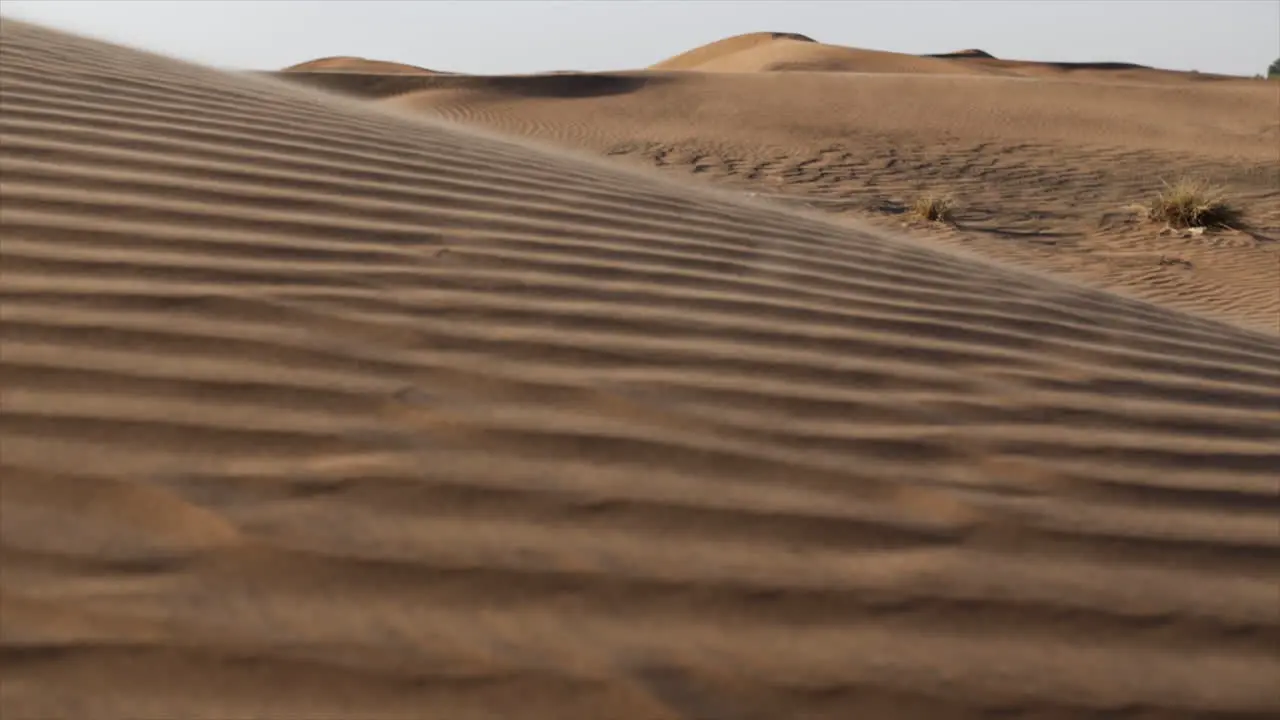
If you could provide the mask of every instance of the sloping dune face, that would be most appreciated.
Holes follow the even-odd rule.
[[[955,201],[954,225],[915,227],[929,241],[1036,269],[1275,335],[1280,334],[1280,167],[1276,150],[1280,131],[1275,89],[1260,81],[1166,84],[1037,80],[998,77],[829,73],[651,73],[634,74],[630,82],[596,83],[608,91],[570,98],[535,92],[528,79],[508,78],[506,83],[444,83],[381,100],[386,106],[530,137],[661,170],[688,182],[713,183],[789,206],[825,211],[833,220],[875,224],[900,233],[907,209],[926,193],[947,196]],[[1142,206],[1180,178],[1207,179],[1244,215],[1243,227],[1202,233],[1174,232],[1142,218]]]
[[[0,30],[3,345],[0,714],[5,718],[487,718],[653,720],[708,718],[1260,717],[1278,710],[1276,468],[1280,466],[1280,342],[1243,330],[443,125],[420,123],[271,81],[233,76],[9,21]]]
[[[285,68],[283,72],[336,72],[406,74],[432,74],[433,71],[412,65],[347,56],[335,56],[299,63]]]

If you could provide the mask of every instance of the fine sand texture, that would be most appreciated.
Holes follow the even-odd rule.
[[[1275,335],[1280,334],[1280,83],[1158,70],[1117,63],[1066,64],[999,61],[976,51],[924,57],[823,45],[799,36],[763,33],[732,38],[688,52],[643,71],[577,76],[456,77],[412,85],[386,77],[327,84],[334,89],[381,97],[386,107],[495,129],[652,167],[702,183],[718,183],[790,206],[899,232],[915,200],[929,194],[952,198],[954,225],[922,225],[915,233],[931,241]],[[1233,227],[1199,234],[1147,221],[1134,209],[1183,179],[1214,185],[1243,216]]]
[[[5,720],[100,719],[796,720],[1002,718],[1262,718],[1280,710],[1280,535],[1280,338],[752,198],[429,119],[260,77],[227,74],[6,20],[0,31],[1,444],[0,714]]]

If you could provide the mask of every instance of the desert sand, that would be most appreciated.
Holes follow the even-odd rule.
[[[0,378],[0,718],[735,720],[882,718],[1266,717],[1280,709],[1280,495],[1280,337],[1267,322],[1277,194],[1264,144],[1266,87],[1228,80],[1165,85],[967,74],[903,75],[656,70],[534,79],[437,78],[391,98],[345,97],[286,79],[224,73],[8,20],[0,28]],[[1148,175],[1188,167],[1219,171],[1255,213],[1250,230],[1181,238],[1123,218],[1086,231],[1098,211],[1149,187]],[[947,185],[964,199],[959,228],[944,231],[874,216],[873,202],[901,202],[916,182]],[[1185,273],[1137,256],[1161,251],[1191,258]]]
[[[653,69],[605,76],[464,77],[416,85],[348,80],[348,86],[391,107],[529,137],[731,187],[799,209],[821,211],[834,219],[902,231],[903,213],[921,195],[948,195],[958,204],[954,227],[915,227],[915,234],[951,247],[1280,336],[1280,87],[1274,82],[1157,70],[1116,63],[1068,64],[997,60],[978,50],[928,57],[829,46],[793,35],[762,33],[723,40],[656,64]],[[1243,228],[1203,235],[1169,231],[1145,221],[1132,209],[1183,178],[1215,184],[1246,216]]]
[[[412,65],[350,56],[333,56],[299,63],[286,68],[281,72],[321,72],[375,74],[433,74],[434,71]]]

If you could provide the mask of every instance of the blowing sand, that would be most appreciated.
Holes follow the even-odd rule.
[[[925,231],[913,239],[430,119],[423,104],[517,131],[607,149],[648,118],[587,123],[585,111],[631,113],[648,93],[689,93],[701,79],[645,80],[627,94],[514,100],[454,87],[449,104],[405,96],[396,107],[334,97],[276,80],[230,75],[6,20],[0,31],[3,441],[0,540],[0,717],[21,718],[408,718],[572,720],[736,720],[881,718],[1262,717],[1278,710],[1280,338],[1260,330],[1173,309],[945,249]],[[1230,167],[1255,150],[1244,111],[1207,119],[1208,129],[1153,125],[1147,150],[1114,151],[1058,185],[1060,193],[1104,192],[1125,167],[1195,146],[1201,162]],[[1042,160],[1081,124],[1054,121],[1044,98],[1004,128],[1033,135],[963,157],[1011,161],[974,177],[974,192],[1009,193],[1019,165],[1030,197],[1049,197]],[[690,107],[694,141],[713,127],[732,152],[759,137],[747,111]],[[879,134],[874,118],[814,166],[830,174]],[[902,146],[896,164],[859,170],[901,184],[931,151]],[[950,123],[962,148],[970,127],[1009,108],[977,102]],[[1081,104],[1079,122],[1126,128],[1131,108],[1117,99],[1111,115]],[[1252,89],[1212,85],[1222,102],[1253,108]],[[913,83],[957,82],[985,94],[991,78],[922,78]],[[677,126],[654,121],[654,134],[681,153]],[[799,171],[756,171],[785,187]],[[798,114],[818,139],[825,120]],[[728,169],[724,154],[691,163]],[[772,77],[724,76],[723,87]]]

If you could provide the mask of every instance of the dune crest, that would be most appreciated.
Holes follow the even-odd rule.
[[[1124,62],[1052,62],[1029,60],[1001,60],[978,48],[945,53],[919,55],[825,44],[800,34],[760,32],[734,36],[700,46],[648,67],[653,71],[689,71],[719,73],[798,72],[888,73],[899,74],[984,75],[1045,78],[1065,77],[1152,83],[1184,83],[1188,80],[1207,82],[1242,79],[1211,74],[1164,70]]]
[[[995,56],[983,50],[974,48],[970,48],[945,54],[952,57],[965,57],[991,59],[997,59]]]
[[[755,32],[728,37],[689,50],[650,66],[651,70],[700,70],[709,63],[721,62],[726,58],[747,50],[780,42],[791,44],[816,43],[812,38],[800,34],[780,32]]]
[[[738,73],[795,71],[942,74],[959,74],[967,72],[964,68],[940,59],[897,53],[827,45],[808,40],[803,41],[785,38],[747,44],[722,46],[717,42],[704,48],[709,51],[724,49],[724,52],[709,52],[705,54],[686,54],[653,66],[654,70],[678,69],[705,72],[723,72]]]
[[[773,206],[258,77],[228,74],[7,20],[0,27],[0,236],[3,240],[0,543],[0,715],[9,720],[73,717],[652,720],[719,718],[1262,717],[1279,710],[1275,467],[1280,466],[1280,339]]]
[[[433,70],[405,64],[350,56],[332,56],[299,63],[285,68],[281,72],[343,72],[372,74],[376,73],[387,74],[436,74]]]

